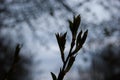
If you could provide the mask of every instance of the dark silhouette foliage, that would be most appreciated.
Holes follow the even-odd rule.
[[[70,49],[66,58],[65,59],[65,54],[64,56],[65,52],[64,52],[65,48],[66,38],[67,32],[66,32],[62,34],[57,33],[56,36],[60,51],[61,55],[60,53],[61,57],[62,60],[63,64],[63,65],[60,69],[60,71],[57,77],[54,73],[51,72],[51,73],[53,80],[63,80],[67,72],[69,72],[69,71],[73,65],[73,64],[75,61],[75,59],[78,53],[77,52],[81,49],[83,45],[86,40],[88,32],[88,30],[86,30],[83,34],[82,29],[79,33],[78,30],[79,26],[81,21],[81,19],[80,15],[76,16],[75,18],[75,15],[73,21],[70,21],[69,19],[69,27],[72,34],[72,39],[70,47]]]
[[[29,80],[33,80],[31,79],[33,78],[29,77],[30,73],[30,71],[28,65],[31,65],[31,60],[33,59],[30,59],[22,55],[20,55],[20,53],[21,45],[17,45],[15,50],[15,52],[13,48],[7,45],[8,46],[3,45],[3,43],[0,43],[0,80],[22,80],[20,79],[25,80],[28,78],[30,78]],[[2,42],[1,39],[0,41]]]
[[[3,80],[9,80],[9,78],[12,73],[13,70],[14,72],[15,67],[19,60],[19,56],[20,48],[21,48],[19,44],[16,46],[15,53],[13,58],[13,62],[9,70],[7,71],[9,72],[6,72],[3,78]]]

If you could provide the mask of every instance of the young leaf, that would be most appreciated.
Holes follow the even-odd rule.
[[[79,32],[77,39],[76,45],[76,49],[72,52],[72,55],[76,54],[80,49],[80,47],[81,49],[83,45],[86,40],[88,32],[88,31],[87,29],[84,33],[82,39],[81,36],[82,32],[83,31]]]
[[[14,62],[12,63],[17,63],[19,59],[19,54],[21,47],[19,43],[16,47],[14,57]]]
[[[78,35],[77,37],[76,46],[79,46],[81,41],[82,30],[81,30]]]
[[[51,75],[53,80],[57,80],[57,78],[55,74],[51,72]]]
[[[64,35],[56,34],[57,41],[61,52],[61,58],[63,62],[65,61],[64,52],[66,42],[66,38],[67,32],[63,34]]]
[[[84,35],[83,35],[81,44],[83,45],[86,40],[88,34],[88,30],[87,29],[84,33]]]
[[[72,21],[68,20],[69,24],[69,27],[72,34],[73,36],[73,25]]]
[[[14,58],[17,57],[21,47],[20,48],[20,44],[19,44],[16,46]]]
[[[79,14],[76,18],[74,15],[74,19],[73,22],[69,20],[68,19],[69,23],[69,27],[71,31],[73,39],[74,38],[76,38],[77,33],[81,20],[81,18]]]
[[[74,27],[75,33],[76,34],[80,24],[81,20],[81,18],[79,14],[77,17],[74,17],[74,21],[73,24],[75,28]]]

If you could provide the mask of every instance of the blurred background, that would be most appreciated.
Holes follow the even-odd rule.
[[[120,80],[120,13],[120,0],[0,0],[0,79],[3,79],[2,78],[9,69],[13,60],[14,50],[15,52],[15,47],[18,43],[23,45],[22,48],[20,52],[20,60],[17,64],[16,68],[11,75],[10,80],[52,80],[50,73],[51,72],[58,74],[60,68],[62,64],[60,57],[60,54],[58,45],[55,37],[55,33],[68,31],[66,50],[66,54],[69,49],[69,45],[71,40],[71,34],[69,30],[69,26],[68,21],[73,19],[73,15],[77,15],[80,14],[82,19],[81,24],[80,30],[84,30],[88,29],[89,31],[87,40],[83,47],[79,53],[80,53],[77,57],[76,61],[70,72],[71,73],[68,73],[65,80]]]

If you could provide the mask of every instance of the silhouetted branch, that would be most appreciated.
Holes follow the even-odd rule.
[[[19,54],[21,47],[19,44],[16,46],[14,57],[14,58],[13,62],[9,70],[5,75],[3,79],[4,80],[10,80],[8,78],[10,74],[11,74],[19,60]]]
[[[68,73],[71,68],[74,62],[77,55],[77,52],[81,49],[83,45],[86,40],[88,32],[88,31],[87,29],[83,34],[82,32],[81,30],[78,34],[78,30],[81,20],[81,18],[79,14],[76,18],[75,16],[73,22],[71,21],[69,21],[69,27],[72,34],[72,37],[71,46],[67,57],[65,58],[64,54],[66,54],[64,52],[65,48],[66,38],[67,32],[66,32],[63,34],[61,34],[57,33],[56,36],[59,47],[61,53],[61,57],[63,64],[62,68],[60,68],[60,72],[59,73],[57,78],[55,74],[51,72],[51,73],[53,80],[63,80],[65,75],[66,75],[67,71]],[[83,35],[82,37],[82,33]]]

